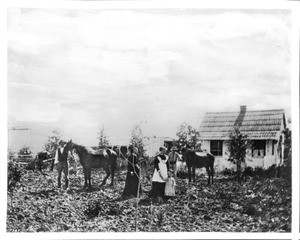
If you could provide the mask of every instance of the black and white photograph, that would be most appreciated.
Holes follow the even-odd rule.
[[[291,8],[258,8],[137,7],[90,7],[86,3],[81,7],[7,7],[7,16],[7,176],[5,229],[7,233],[38,233],[160,232],[253,232],[292,233],[292,139],[296,120],[292,116],[292,30],[294,26]]]

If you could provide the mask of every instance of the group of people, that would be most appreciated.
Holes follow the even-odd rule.
[[[165,147],[160,147],[159,153],[155,158],[153,163],[154,165],[154,170],[152,178],[152,189],[150,190],[149,197],[154,198],[159,200],[157,201],[175,196],[175,192],[177,168],[177,163],[180,159],[180,155],[176,152],[177,148],[173,147],[168,155],[166,154],[167,150]],[[138,194],[141,190],[140,179],[140,170],[138,165],[137,148],[131,146],[129,149],[128,164],[126,181],[123,196],[138,196]]]
[[[180,159],[180,155],[176,152],[178,148],[173,147],[168,155],[166,153],[168,148],[164,147],[160,147],[158,155],[154,159],[154,170],[152,178],[152,188],[149,193],[149,197],[158,199],[160,201],[165,198],[171,197],[175,195],[176,178],[177,170],[177,163]],[[128,162],[126,180],[124,190],[122,196],[127,197],[132,196],[136,197],[141,193],[140,172],[140,168],[138,164],[138,148],[131,146],[128,149],[128,154],[127,158]],[[62,171],[64,174],[65,186],[63,187],[68,188],[69,183],[68,176],[68,149],[66,149],[66,142],[61,140],[58,148],[55,155],[55,164],[57,164],[58,178],[58,188],[61,188],[61,183]]]

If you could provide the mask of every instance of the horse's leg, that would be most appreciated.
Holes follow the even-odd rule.
[[[192,167],[188,166],[188,171],[189,183],[191,182],[191,168]]]
[[[89,168],[88,167],[87,172],[88,186],[90,190],[92,186],[91,185],[91,168]]]
[[[213,166],[211,166],[211,170],[212,184],[213,184],[214,169]]]
[[[114,179],[115,171],[117,163],[117,156],[112,156],[112,161],[110,161],[109,168],[110,166],[111,176],[111,182],[110,186],[113,186],[114,184]]]
[[[104,177],[102,184],[101,185],[101,186],[105,185],[107,180],[109,177],[111,173],[110,168],[109,170],[109,166],[106,166],[108,167],[104,167],[106,168],[104,169],[106,173],[105,179]]]
[[[195,184],[195,169],[196,169],[194,165],[192,169],[193,173],[193,181]]]
[[[58,165],[58,181],[57,179],[58,183],[58,188],[61,188],[61,182],[62,168],[61,162],[59,162]]]
[[[54,159],[52,160],[51,160],[50,164],[51,162],[50,171],[53,172],[54,168],[54,162],[55,160]]]
[[[210,177],[211,173],[209,167],[206,167],[206,169],[208,176],[208,181],[207,185],[210,185]]]
[[[111,182],[110,186],[113,186],[114,184],[114,178],[115,170],[113,165],[111,165]]]
[[[88,187],[87,186],[87,169],[85,166],[83,169],[85,181],[83,189],[84,188]]]

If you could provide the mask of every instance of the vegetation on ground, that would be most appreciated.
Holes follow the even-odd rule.
[[[83,182],[83,172],[70,169],[70,188],[66,190],[57,189],[57,173],[46,170],[44,175],[37,171],[22,170],[21,177],[14,186],[14,195],[9,194],[10,200],[7,206],[7,232],[100,232],[104,231],[121,232],[141,231],[148,232],[152,231],[169,232],[185,231],[214,232],[291,232],[291,182],[282,178],[271,178],[263,176],[263,174],[257,175],[252,172],[252,176],[247,176],[239,185],[234,178],[235,174],[217,174],[215,184],[211,186],[206,186],[206,175],[198,174],[197,183],[189,185],[186,178],[177,178],[176,197],[162,203],[152,202],[147,196],[151,186],[150,179],[151,169],[147,172],[143,171],[142,180],[142,192],[137,211],[137,220],[135,224],[135,198],[122,199],[121,194],[125,184],[126,173],[124,169],[118,171],[114,187],[105,186],[100,189],[99,185],[104,175],[102,171],[98,170],[92,172],[94,188],[90,190],[82,190]]]

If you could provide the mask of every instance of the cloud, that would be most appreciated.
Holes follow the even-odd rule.
[[[124,136],[129,137],[131,126],[135,123],[147,119],[146,129],[149,134],[164,135],[172,135],[181,121],[197,122],[205,111],[215,111],[238,110],[239,105],[243,104],[266,108],[289,107],[290,89],[290,14],[285,11],[234,11],[228,10],[195,12],[176,10],[171,12],[160,10],[93,10],[22,9],[13,8],[8,10],[8,62],[9,114],[19,119],[31,121],[53,121],[62,126],[69,135],[73,133],[88,142],[95,138],[95,129],[103,123],[107,128],[110,135],[115,139],[120,139]]]

